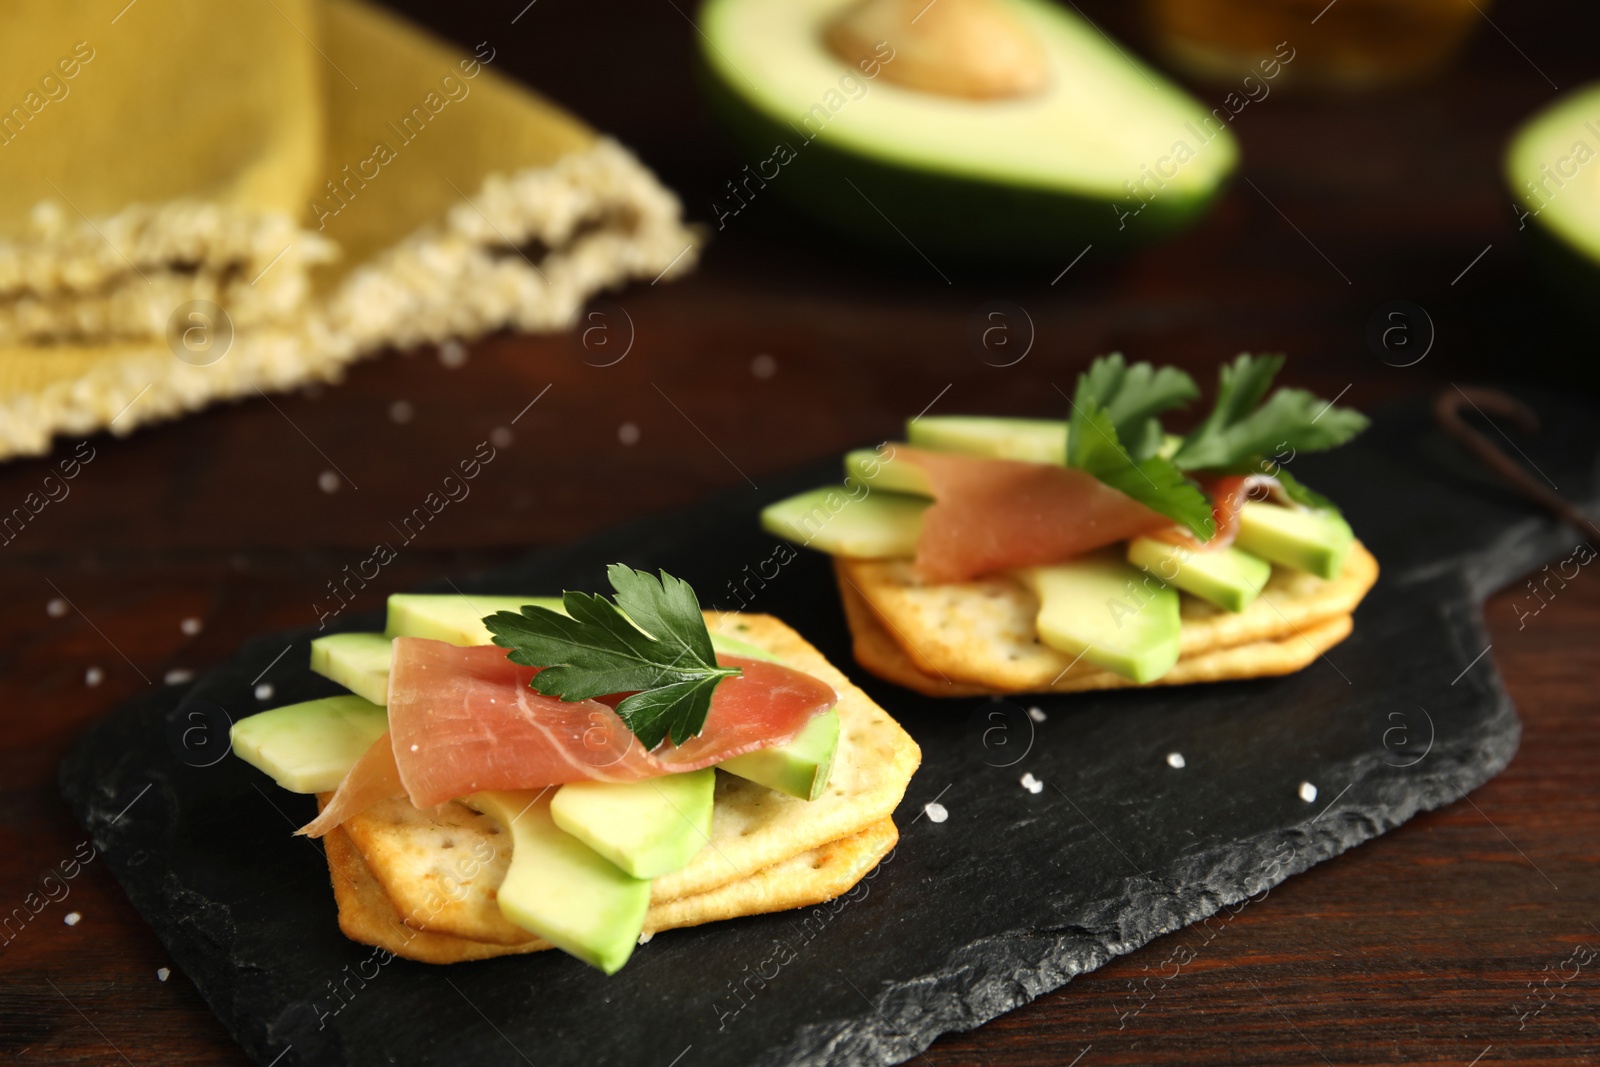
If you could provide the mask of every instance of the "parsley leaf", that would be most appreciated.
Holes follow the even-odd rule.
[[[1261,402],[1284,360],[1283,356],[1255,357],[1245,354],[1220,369],[1218,397],[1212,413],[1185,438],[1172,460],[1182,470],[1221,470],[1235,467],[1261,455],[1272,455],[1286,448],[1299,452],[1322,451],[1341,445],[1366,428],[1370,420],[1352,409],[1338,408],[1303,389],[1281,388]]]
[[[1080,376],[1074,403],[1087,409],[1086,402],[1106,408],[1119,440],[1135,460],[1144,460],[1156,454],[1163,444],[1164,434],[1157,415],[1198,397],[1201,393],[1192,378],[1179,368],[1168,366],[1157,369],[1147,362],[1127,365],[1119,352],[1095,360],[1087,372]]]
[[[1080,376],[1069,426],[1067,465],[1084,470],[1106,484],[1193,531],[1200,540],[1208,540],[1213,532],[1211,506],[1204,496],[1170,460],[1153,454],[1137,459],[1121,444],[1118,429],[1110,408],[1101,401],[1105,379],[1094,381],[1095,372],[1111,361],[1098,359],[1090,371]],[[1139,414],[1143,405],[1129,403],[1125,409],[1134,412],[1138,425],[1157,421],[1147,414]],[[1159,443],[1159,424],[1155,435]]]
[[[703,730],[715,685],[742,672],[738,668],[718,666],[696,596],[688,584],[663,572],[659,578],[617,563],[608,567],[608,578],[616,594],[614,604],[599,595],[568,591],[563,596],[564,614],[531,604],[517,612],[501,611],[483,618],[495,644],[510,650],[508,657],[513,663],[544,668],[529,683],[537,692],[571,701],[630,691],[615,710],[648,751],[668,738],[680,745]]]

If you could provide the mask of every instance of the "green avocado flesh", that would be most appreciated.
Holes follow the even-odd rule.
[[[1234,546],[1206,551],[1197,550],[1141,536],[1128,542],[1127,561],[1173,586],[1231,612],[1243,611],[1259,594],[1271,575],[1271,565],[1268,561]]]
[[[1041,640],[1051,647],[1141,684],[1162,677],[1179,657],[1180,616],[1177,590],[1120,560],[1113,552],[1103,550],[1057,565],[1028,568],[1015,572],[1040,600],[1036,624]]]
[[[487,630],[482,630],[481,619],[468,618],[471,611],[515,610],[523,604],[535,604],[563,611],[559,597],[471,597],[470,602],[458,595],[395,594],[389,600],[389,634],[356,633],[333,635],[313,641],[312,660],[313,671],[346,685],[376,703],[386,703],[392,636],[428,636],[447,641],[446,633],[459,637],[471,636],[469,622],[477,621],[482,639],[451,641],[461,645],[490,643]],[[770,747],[717,764],[726,771],[802,800],[816,799],[827,784],[837,746],[839,730],[837,713],[831,710],[815,717],[805,730],[788,744]],[[718,653],[774,661],[775,657],[761,648],[727,635],[711,633],[712,646]],[[359,690],[346,679],[356,679],[364,688]]]
[[[837,712],[832,710],[813,718],[794,739],[785,745],[760,749],[725,760],[717,765],[721,769],[798,799],[810,801],[818,799],[826,789],[837,752],[841,724]]]
[[[312,640],[311,646],[311,670],[343,686],[374,704],[386,705],[392,646],[392,640],[383,634],[365,633],[339,633]]]
[[[1144,242],[1174,230],[1201,214],[1237,164],[1237,150],[1225,109],[1208,110],[1065,7],[1042,0],[1002,0],[1048,56],[1049,85],[1037,96],[981,101],[926,92],[895,84],[876,67],[863,70],[836,58],[823,43],[823,29],[851,0],[709,0],[699,13],[702,76],[713,109],[738,143],[747,166],[729,179],[712,205],[720,229],[764,197],[781,196],[841,231],[900,250],[910,245],[936,261],[942,252],[983,259],[1031,260],[1065,264],[1090,241],[1099,249]]]
[[[498,821],[512,835],[511,859],[497,895],[500,911],[512,923],[539,936],[609,975],[625,965],[636,945],[649,904],[650,881],[629,875],[558,825],[552,815],[552,801],[540,791],[480,792],[465,798],[466,804]]]
[[[1600,82],[1569,92],[1525,122],[1512,137],[1505,159],[1505,175],[1511,190],[1527,214],[1519,218],[1519,230],[1531,223],[1535,231],[1551,238],[1586,266],[1591,301],[1600,289],[1592,285],[1600,270]]]
[[[625,783],[584,781],[565,784],[556,791],[549,811],[556,825],[635,878],[650,879],[682,868],[709,839],[712,825],[714,770],[706,769]]]
[[[1323,510],[1306,510],[1259,502],[1246,502],[1241,509],[1239,530],[1234,543],[1237,547],[1277,564],[1311,573],[1326,580],[1338,577],[1354,540],[1352,529],[1338,512]]]
[[[286,706],[252,715],[234,724],[229,734],[233,753],[271,777],[282,787],[298,794],[334,791],[354,764],[389,727],[384,708],[355,695],[343,695]]]
[[[955,415],[951,416],[924,416],[907,422],[907,437],[910,444],[934,451],[952,452],[991,458],[1059,465],[1065,465],[1068,427],[1066,420],[1011,418]]]
[[[385,632],[388,637],[407,636],[428,638],[463,646],[492,644],[492,638],[482,621],[483,617],[501,611],[517,612],[522,605],[532,604],[562,612],[562,600],[558,597],[472,596],[457,594],[393,594],[388,599],[388,612]]]
[[[866,485],[873,490],[931,498],[931,488],[924,472],[918,467],[904,460],[869,449],[849,451],[845,457],[846,480]]]
[[[769,505],[761,511],[761,525],[768,533],[830,554],[865,559],[904,558],[913,556],[922,516],[929,502],[925,499],[889,493],[870,491],[863,495],[854,491],[869,488],[858,482],[851,491],[825,486]]]

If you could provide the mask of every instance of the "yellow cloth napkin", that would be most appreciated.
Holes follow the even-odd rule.
[[[205,0],[13,0],[0,41],[0,457],[46,450],[53,434],[129,430],[221,399],[336,378],[346,363],[384,347],[467,337],[505,327],[546,331],[567,327],[592,293],[639,278],[673,277],[693,267],[698,243],[675,198],[625,149],[497,73],[498,45],[486,40],[469,53],[434,40],[400,18],[357,0],[274,0],[270,3],[219,4]]]

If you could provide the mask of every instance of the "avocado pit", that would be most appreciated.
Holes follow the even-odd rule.
[[[975,100],[1001,100],[1036,96],[1047,88],[1051,76],[1044,48],[1030,29],[998,0],[862,0],[841,12],[824,29],[824,41],[832,55],[853,67],[874,60],[877,48],[885,42],[893,48],[892,59],[881,64],[882,77],[903,87],[929,93]]]

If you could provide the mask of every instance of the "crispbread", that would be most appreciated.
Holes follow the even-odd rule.
[[[825,794],[814,801],[801,801],[732,775],[718,772],[711,837],[687,867],[652,881],[652,906],[708,894],[833,843],[856,837],[887,821],[920,761],[920,751],[906,731],[793,630],[772,616],[707,612],[707,623],[714,631],[747,642],[830,684],[839,697],[840,741]],[[531,935],[503,918],[495,898],[510,858],[505,835],[495,821],[454,801],[422,812],[403,798],[385,801],[346,821],[340,831],[362,860],[365,872],[408,926],[433,934],[503,945],[525,944]],[[728,898],[754,910],[758,897],[731,888]],[[800,889],[831,883],[801,880]]]
[[[874,673],[929,695],[958,696],[985,693],[1060,692],[1127,687],[1133,683],[1042,644],[1034,625],[1038,602],[1024,586],[1005,575],[958,584],[926,585],[916,581],[908,561],[835,560],[835,566],[859,662]],[[1277,566],[1260,597],[1243,612],[1229,613],[1188,595],[1181,598],[1180,660],[1168,674],[1152,684],[1183,684],[1289,673],[1306,665],[1350,633],[1349,615],[1377,578],[1378,564],[1359,542],[1352,547],[1341,576],[1331,581]]]
[[[711,891],[652,903],[642,929],[651,933],[750,915],[805,907],[834,899],[849,891],[889,853],[899,838],[893,821],[886,818],[849,837],[825,844]],[[422,963],[451,963],[539,951],[552,947],[548,942],[524,931],[520,942],[494,943],[418,929],[404,920],[342,828],[336,828],[324,838],[341,929],[349,938]]]

